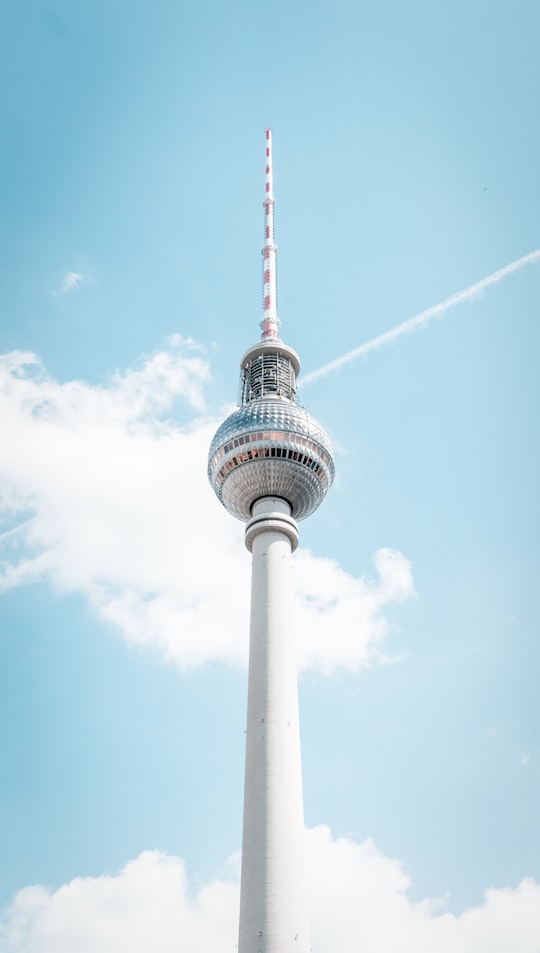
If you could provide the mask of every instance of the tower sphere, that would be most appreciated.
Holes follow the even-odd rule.
[[[244,521],[250,520],[252,505],[261,497],[276,496],[285,499],[291,507],[291,514],[296,521],[307,517],[319,506],[333,480],[334,470],[332,445],[326,431],[309,412],[294,401],[295,369],[299,364],[296,354],[280,341],[258,344],[248,351],[242,362],[241,388],[242,403],[219,427],[210,446],[208,469],[209,480],[221,502],[232,515]]]

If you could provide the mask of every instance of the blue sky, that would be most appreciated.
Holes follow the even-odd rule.
[[[537,104],[539,11],[533,2],[432,4],[250,3],[29,2],[4,6],[1,33],[2,108],[1,350],[0,554],[0,936],[2,953],[118,949],[116,936],[133,951],[152,948],[234,949],[241,822],[249,571],[241,526],[222,512],[205,480],[205,459],[211,434],[236,398],[238,359],[259,334],[264,180],[264,128],[273,126],[279,305],[284,340],[297,349],[307,374],[540,247]],[[302,525],[297,574],[305,812],[313,854],[314,950],[331,950],[336,939],[374,951],[413,950],[537,953],[540,933],[539,720],[535,674],[538,668],[538,310],[540,263],[533,262],[422,328],[307,384],[301,398],[330,431],[336,447],[336,482],[320,511]],[[169,890],[183,900],[172,918],[160,905]]]

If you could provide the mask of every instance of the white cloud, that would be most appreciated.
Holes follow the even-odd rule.
[[[0,416],[3,433],[0,467],[0,540],[0,591],[45,578],[60,591],[83,593],[103,619],[117,626],[128,641],[153,646],[181,667],[216,659],[243,665],[247,651],[249,575],[249,557],[243,546],[243,526],[229,517],[212,494],[206,478],[207,450],[218,421],[204,417],[204,387],[210,376],[208,364],[191,340],[174,339],[174,350],[154,354],[136,367],[116,376],[104,387],[77,381],[61,383],[49,377],[34,355],[17,351],[0,357]],[[400,553],[381,549],[375,556],[376,580],[354,577],[335,562],[300,550],[295,557],[299,612],[301,666],[325,672],[362,665],[377,654],[389,628],[384,613],[387,604],[409,598],[414,593],[410,565]]]
[[[434,953],[537,953],[540,948],[540,885],[529,879],[523,880],[516,888],[490,889],[486,891],[483,904],[456,916],[445,911],[446,902],[439,899],[427,899],[414,903],[407,896],[410,881],[399,861],[384,856],[370,840],[358,843],[346,838],[334,840],[327,827],[319,827],[309,833],[310,868],[312,872],[313,941],[320,953],[346,948],[373,953]]]
[[[235,884],[220,880],[195,889],[188,883],[183,862],[178,858],[148,851],[126,865],[119,875],[75,879],[53,892],[39,886],[33,886],[19,891],[0,926],[0,937],[3,953],[115,953],[123,949],[132,953],[177,953],[180,949],[201,953],[234,947],[223,940],[234,935],[238,892]]]
[[[327,674],[341,667],[357,668],[380,655],[380,646],[391,629],[383,612],[388,604],[409,599],[414,593],[411,564],[399,551],[384,548],[377,551],[373,559],[378,577],[377,581],[362,576],[356,577],[343,570],[336,561],[321,557],[314,557],[308,550],[298,551],[295,561],[296,588],[299,612],[302,620],[299,637],[299,663],[302,668],[316,669]],[[327,638],[330,631],[333,638]]]
[[[0,937],[2,953],[114,953],[125,949],[133,953],[171,953],[186,950],[199,953],[235,951],[238,915],[238,882],[231,872],[206,884],[190,883],[182,860],[156,852],[146,852],[126,865],[118,875],[75,879],[54,891],[36,885],[19,891],[0,919]],[[312,912],[312,945],[316,953],[333,953],[337,949],[377,953],[508,953],[538,953],[540,932],[540,885],[526,878],[517,887],[487,890],[482,904],[457,916],[446,912],[445,901],[427,899],[413,903],[408,896],[409,880],[400,862],[383,855],[370,840],[359,843],[347,838],[334,839],[328,828],[322,826],[308,832],[307,842]]]
[[[206,353],[206,349],[204,345],[196,341],[190,336],[186,337],[178,332],[174,332],[168,336],[167,343],[170,348],[185,348],[204,353]]]
[[[82,284],[90,281],[91,280],[90,276],[82,273],[74,272],[67,272],[64,276],[59,289],[53,293],[57,296],[66,294],[74,290]]]

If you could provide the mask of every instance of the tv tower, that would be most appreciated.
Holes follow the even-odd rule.
[[[240,913],[238,953],[310,953],[306,874],[291,555],[298,545],[298,521],[310,515],[321,504],[334,477],[333,451],[328,435],[317,421],[296,402],[296,379],[301,365],[295,351],[280,340],[277,310],[276,277],[277,248],[274,241],[274,208],[271,130],[266,130],[265,238],[263,248],[263,309],[261,341],[249,348],[241,359],[239,405],[217,430],[209,449],[208,476],[214,491],[229,513],[246,523],[245,543],[252,556],[252,579]]]

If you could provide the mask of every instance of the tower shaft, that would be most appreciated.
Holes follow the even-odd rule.
[[[292,552],[297,542],[296,525],[285,500],[267,497],[253,504],[253,515],[246,528],[246,544],[252,552],[252,572],[250,648],[242,858],[240,924],[238,953],[310,953],[304,834],[300,745],[292,585]]]

